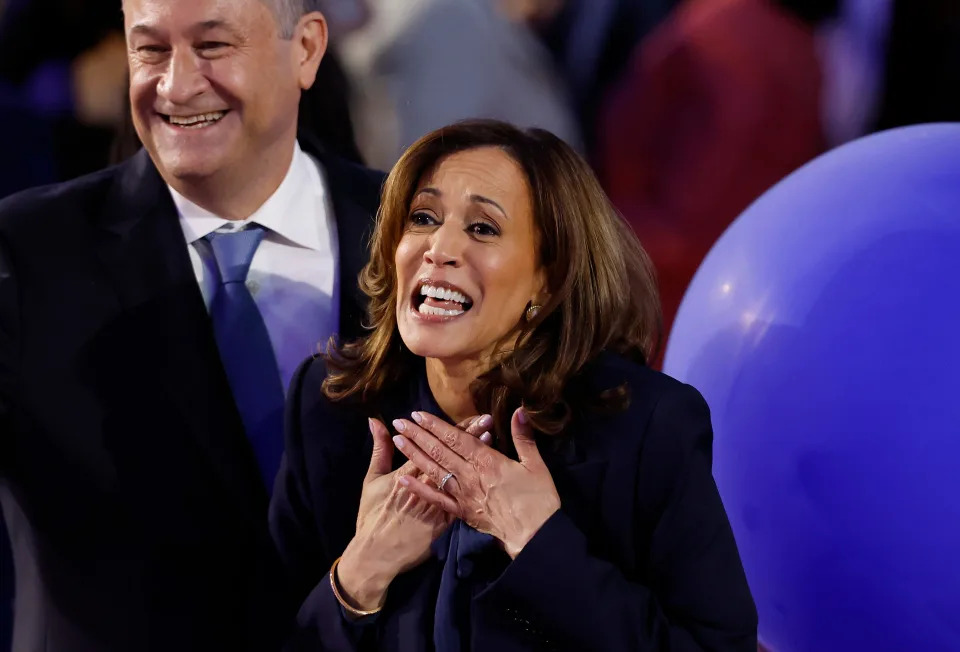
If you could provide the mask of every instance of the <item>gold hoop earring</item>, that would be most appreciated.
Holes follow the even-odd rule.
[[[530,322],[534,320],[543,306],[534,304],[529,307],[526,311],[525,315],[528,322]]]

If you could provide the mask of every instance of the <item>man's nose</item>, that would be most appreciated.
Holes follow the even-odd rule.
[[[173,104],[185,104],[208,88],[209,84],[194,53],[188,50],[180,49],[173,52],[169,60],[167,69],[163,75],[158,85],[158,95]]]

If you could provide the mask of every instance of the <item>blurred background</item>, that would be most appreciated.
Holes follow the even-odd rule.
[[[579,149],[597,172],[613,202],[639,235],[658,268],[667,334],[686,287],[703,258],[726,227],[756,198],[798,167],[831,148],[878,130],[918,123],[960,120],[960,0],[314,0],[330,21],[333,46],[313,90],[303,100],[301,126],[342,156],[387,170],[407,145],[429,130],[466,117],[492,117],[551,130]],[[0,197],[31,186],[66,180],[122,160],[139,149],[126,106],[126,58],[120,0],[0,0]],[[10,622],[9,598],[0,594],[0,651]],[[0,550],[0,591],[9,591],[12,565]]]

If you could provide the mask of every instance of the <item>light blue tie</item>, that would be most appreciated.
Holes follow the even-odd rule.
[[[225,233],[215,232],[200,241],[208,247],[218,278],[210,309],[216,341],[234,398],[269,494],[272,490],[283,450],[283,415],[284,395],[276,359],[266,326],[246,283],[247,276],[255,251],[266,234],[261,226],[252,225],[244,230]]]

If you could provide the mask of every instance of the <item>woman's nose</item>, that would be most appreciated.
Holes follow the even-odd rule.
[[[464,235],[460,229],[451,224],[452,220],[448,220],[431,235],[428,248],[424,253],[424,261],[436,266],[458,266],[462,257],[463,244],[462,240]]]

